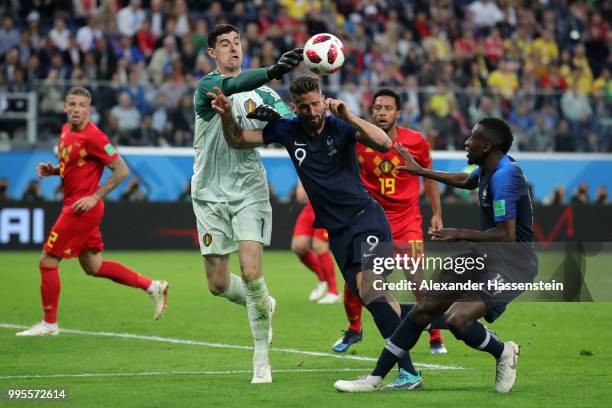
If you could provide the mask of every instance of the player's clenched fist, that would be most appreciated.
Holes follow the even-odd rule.
[[[56,174],[56,170],[54,166],[51,163],[47,162],[48,163],[41,163],[37,165],[36,170],[39,177],[43,177],[52,176]]]
[[[207,95],[212,98],[211,105],[213,109],[220,115],[222,116],[226,115],[231,114],[232,104],[231,100],[226,96],[223,93],[219,87],[214,87],[214,92],[208,92]]]
[[[330,98],[327,98],[325,101],[326,106],[334,116],[338,117],[345,120],[349,121],[351,113],[348,107],[344,101]]]

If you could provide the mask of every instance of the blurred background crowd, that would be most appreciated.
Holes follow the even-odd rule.
[[[54,143],[64,120],[63,95],[69,85],[83,85],[94,93],[93,119],[117,144],[143,146],[191,146],[194,125],[193,90],[200,77],[214,70],[214,63],[207,55],[207,31],[217,23],[232,23],[242,31],[245,69],[271,65],[285,51],[302,45],[313,33],[332,32],[344,42],[346,61],[340,73],[324,78],[326,94],[344,99],[356,113],[368,118],[373,93],[379,86],[389,86],[401,92],[403,99],[401,124],[424,132],[435,150],[461,150],[472,124],[486,116],[502,116],[512,125],[518,142],[514,149],[529,151],[612,152],[612,87],[609,76],[612,65],[612,1],[528,0],[428,0],[257,0],[253,1],[137,0],[1,0],[0,5],[0,140],[17,147],[23,139],[24,122],[3,118],[2,113],[25,111],[27,107],[24,99],[9,97],[15,93],[35,92],[38,103],[38,143]],[[272,83],[285,98],[287,83]]]

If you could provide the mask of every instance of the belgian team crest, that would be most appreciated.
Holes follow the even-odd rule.
[[[385,174],[390,174],[393,170],[395,166],[394,165],[394,164],[387,160],[386,160],[382,162],[381,162],[379,166],[380,170]]]
[[[249,113],[253,112],[257,106],[255,101],[253,101],[250,97],[248,100],[244,102],[244,107],[246,112]]]
[[[203,244],[207,247],[208,247],[212,244],[213,236],[207,233],[203,236]]]

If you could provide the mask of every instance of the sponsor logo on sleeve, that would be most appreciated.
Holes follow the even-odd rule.
[[[108,155],[108,156],[112,156],[114,155],[116,151],[112,144],[108,143],[104,146],[104,149]]]

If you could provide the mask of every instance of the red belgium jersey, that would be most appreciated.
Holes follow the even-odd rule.
[[[111,143],[107,136],[90,121],[82,131],[71,131],[69,123],[64,124],[58,144],[58,157],[64,197],[64,206],[69,206],[80,198],[94,194],[99,189],[99,183],[105,166],[119,157],[118,153]]]
[[[422,226],[422,220],[419,207],[420,178],[404,171],[400,172],[395,168],[405,163],[394,147],[385,153],[379,152],[358,143],[357,150],[361,179],[369,192],[383,207],[391,226],[394,241],[403,242],[423,239]],[[432,161],[430,155],[428,142],[421,133],[409,129],[397,127],[397,136],[392,145],[402,144],[422,167],[430,168]]]

